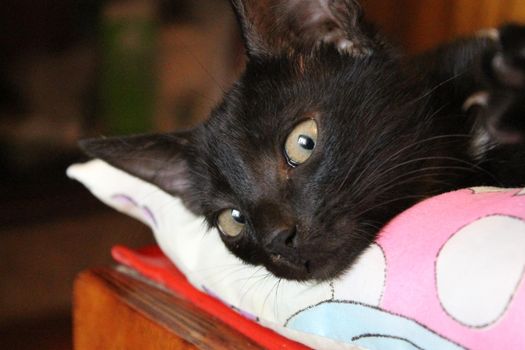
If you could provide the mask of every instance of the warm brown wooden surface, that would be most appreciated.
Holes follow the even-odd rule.
[[[101,349],[151,350],[166,349],[261,349],[258,345],[228,326],[204,313],[180,297],[148,284],[126,273],[120,272],[113,268],[104,268],[83,272],[76,280],[74,290],[74,345],[76,350]]]
[[[396,40],[412,52],[418,52],[432,47],[437,44],[449,41],[456,37],[471,34],[481,29],[500,26],[502,23],[515,21],[525,23],[525,0],[361,0],[368,18],[379,26],[383,31]]]

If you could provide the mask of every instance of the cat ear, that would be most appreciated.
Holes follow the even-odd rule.
[[[274,56],[312,49],[321,44],[333,45],[342,53],[353,55],[369,55],[372,51],[372,40],[363,33],[362,10],[357,0],[231,0],[241,25],[245,42],[249,56]]]
[[[83,140],[79,142],[81,148],[90,156],[101,159],[113,166],[155,185],[173,195],[182,196],[188,192],[190,186],[188,165],[184,154],[189,137],[189,133],[165,134],[152,134],[121,137],[100,138]]]

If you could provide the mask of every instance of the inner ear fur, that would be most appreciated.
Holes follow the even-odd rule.
[[[369,55],[373,49],[373,40],[365,34],[362,19],[362,10],[360,4],[355,0],[231,0],[241,26],[245,42],[249,56],[277,56],[310,50],[320,45],[332,45],[342,53],[353,55]]]

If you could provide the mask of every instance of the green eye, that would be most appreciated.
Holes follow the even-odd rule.
[[[239,210],[235,209],[226,209],[221,212],[218,218],[218,227],[222,234],[231,237],[236,237],[240,235],[244,227],[246,222],[245,218]]]
[[[297,166],[307,161],[312,154],[317,142],[318,132],[317,124],[315,120],[309,119],[297,125],[290,134],[287,139],[285,145],[285,153],[288,163],[292,166]]]

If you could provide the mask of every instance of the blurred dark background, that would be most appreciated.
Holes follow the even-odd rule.
[[[190,126],[204,119],[242,69],[244,59],[242,46],[231,9],[226,0],[3,0],[0,4],[0,349],[71,349],[71,288],[74,277],[80,270],[93,266],[111,264],[110,249],[113,244],[140,246],[152,243],[152,236],[146,227],[106,208],[91,197],[85,189],[65,177],[65,169],[71,163],[86,160],[77,149],[77,140],[86,137],[173,130]],[[525,2],[521,0],[362,0],[368,16],[389,36],[410,52],[418,52],[455,37],[512,20],[525,20]]]

